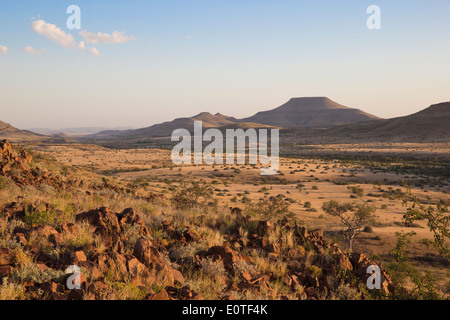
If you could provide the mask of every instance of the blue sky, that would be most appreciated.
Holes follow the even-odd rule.
[[[259,111],[275,108],[292,97],[311,96],[327,96],[339,103],[385,117],[403,116],[418,111],[434,103],[450,100],[450,0],[413,1],[362,1],[252,1],[219,0],[197,1],[35,1],[3,1],[0,5],[0,54],[0,75],[0,120],[21,128],[45,127],[50,128],[95,126],[123,126],[142,127],[179,117],[193,115],[202,111],[217,112],[237,117],[247,117]],[[68,30],[66,8],[73,3],[81,8],[81,30]],[[381,30],[368,30],[366,8],[373,3],[381,8]],[[67,45],[46,36],[54,31],[65,39],[71,35],[73,43]]]

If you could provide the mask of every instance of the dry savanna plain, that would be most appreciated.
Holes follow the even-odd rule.
[[[437,285],[439,292],[444,294],[448,288],[450,273],[448,265],[433,248],[422,243],[422,239],[433,239],[433,234],[427,226],[426,220],[407,225],[403,219],[410,203],[404,204],[402,200],[408,197],[408,185],[421,204],[427,207],[440,208],[450,203],[450,183],[448,178],[450,143],[373,143],[369,144],[316,145],[298,146],[290,156],[281,158],[279,174],[272,176],[261,176],[259,165],[173,165],[170,156],[170,150],[156,149],[109,149],[94,145],[82,144],[42,145],[31,148],[36,152],[83,174],[100,177],[107,183],[141,190],[145,194],[150,194],[162,200],[149,208],[141,206],[135,210],[155,213],[161,221],[173,214],[177,216],[177,206],[164,206],[181,190],[195,184],[208,186],[211,193],[208,198],[206,209],[228,215],[231,208],[239,208],[239,214],[246,215],[258,204],[273,198],[283,199],[286,206],[283,216],[292,223],[310,230],[323,230],[324,238],[342,248],[343,253],[347,250],[342,231],[344,227],[338,217],[327,214],[322,208],[323,204],[330,200],[345,202],[370,204],[376,208],[375,219],[364,226],[363,232],[356,236],[351,252],[359,252],[385,266],[391,266],[395,261],[392,251],[397,243],[396,233],[415,232],[406,250],[411,264],[423,276],[427,270]],[[288,276],[289,265],[288,261],[274,265],[278,270],[267,271],[272,267],[262,266],[260,262],[250,262],[277,279],[285,288],[269,298],[305,298],[314,296],[303,292],[309,285],[305,285],[301,292],[286,289],[292,285],[292,276]],[[127,203],[121,198],[111,200],[108,191],[97,190],[92,196],[98,207],[107,206],[117,213],[135,203]],[[217,237],[211,244],[222,245],[229,236],[221,234],[212,235],[203,223],[190,221],[186,216],[183,220],[201,239]],[[231,247],[248,256],[253,256],[246,248],[250,231],[241,226],[238,231],[240,241],[232,243]],[[280,245],[282,249],[268,250],[279,255],[286,244],[277,235],[278,230],[268,236],[267,242]],[[210,292],[198,283],[191,286],[203,297],[215,299],[223,297]],[[414,284],[407,278],[399,278],[405,288],[413,288]],[[191,248],[193,257],[201,246]],[[287,239],[288,244],[295,247],[295,241]],[[334,298],[342,298],[342,291]],[[244,296],[235,294],[236,299]]]

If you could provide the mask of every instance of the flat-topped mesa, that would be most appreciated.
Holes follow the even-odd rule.
[[[375,116],[354,108],[350,108],[337,103],[326,97],[306,97],[302,98],[293,98],[279,107],[271,110],[260,112],[251,117],[243,119],[240,121],[259,123],[280,127],[288,128],[303,127],[327,127],[335,125],[352,123],[377,119],[380,119]]]
[[[291,98],[288,102],[274,110],[281,109],[288,109],[293,108],[305,110],[329,109],[351,109],[351,108],[344,106],[333,101],[327,97],[294,97],[296,98]]]

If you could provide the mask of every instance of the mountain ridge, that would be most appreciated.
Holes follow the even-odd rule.
[[[327,127],[339,124],[343,124],[372,119],[378,119],[380,118],[357,109],[347,107],[337,103],[326,97],[306,97],[304,98],[293,98],[284,104],[274,109],[257,113],[253,116],[245,118],[239,119],[219,113],[213,114],[209,112],[202,112],[191,117],[184,117],[164,122],[147,127],[138,129],[112,133],[109,138],[114,139],[115,138],[132,139],[154,137],[170,136],[175,129],[183,128],[189,130],[193,128],[194,121],[202,121],[203,128],[248,128],[252,126],[259,128],[276,128],[280,129],[293,128],[298,126],[305,127],[312,127],[316,126]],[[93,138],[108,138],[107,132],[100,132],[89,137]],[[315,114],[311,114],[311,110],[315,110]],[[301,121],[299,117],[306,118]],[[262,114],[264,119],[259,119]]]
[[[437,140],[442,141],[450,141],[450,134],[447,128],[450,120],[450,102],[444,102],[433,104],[426,108],[410,115],[388,119],[382,119],[358,109],[347,107],[333,101],[326,97],[305,97],[291,99],[277,108],[259,112],[250,117],[240,119],[219,113],[201,112],[191,117],[183,117],[137,129],[100,131],[94,134],[76,136],[59,134],[51,136],[38,134],[25,130],[20,130],[0,120],[0,139],[9,139],[13,141],[72,141],[69,137],[75,138],[81,142],[99,143],[103,141],[145,141],[149,139],[170,137],[173,131],[180,128],[193,130],[194,121],[202,121],[203,128],[217,128],[221,130],[242,128],[243,129],[255,128],[280,129],[285,135],[311,142],[329,143],[351,141],[406,141],[410,140],[421,141]]]
[[[430,106],[422,110],[410,115],[386,119],[380,119],[372,121],[367,121],[351,124],[333,127],[326,130],[310,132],[299,132],[302,137],[308,140],[313,138],[319,141],[337,142],[350,141],[381,141],[400,142],[413,141],[417,142],[438,141],[450,141],[450,130],[448,130],[448,124],[450,120],[450,102],[442,102]]]

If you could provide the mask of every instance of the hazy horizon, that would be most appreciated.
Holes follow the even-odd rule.
[[[176,116],[176,117],[149,124],[149,125],[138,127],[134,126],[105,126],[100,124],[96,125],[85,127],[87,126],[69,127],[60,127],[56,126],[52,127],[37,127],[17,128],[24,130],[30,130],[37,133],[42,133],[46,134],[51,132],[56,134],[58,130],[64,131],[67,130],[86,129],[90,132],[98,132],[92,129],[98,129],[98,131],[105,130],[122,130],[137,129],[145,127],[149,127],[155,124],[159,124],[165,122],[169,122],[175,119],[180,118],[188,118],[193,117],[200,114],[204,112],[209,113],[214,115],[218,113],[222,115],[227,116],[234,117],[234,115],[229,114],[225,114],[221,112],[211,112],[207,110],[204,110],[196,114],[184,115]],[[271,108],[257,111],[254,113],[247,115],[252,116],[256,113],[262,111],[268,111],[276,108],[280,106],[285,103],[280,103],[280,105],[275,106]],[[398,117],[406,116],[410,115],[409,112],[408,114],[400,115]],[[427,108],[423,108],[417,111],[420,111]],[[332,99],[335,102],[339,102]],[[364,112],[365,110],[360,109]],[[14,126],[14,124],[10,124]],[[287,102],[288,100],[284,101]]]
[[[294,97],[326,96],[340,104],[386,118],[409,115],[436,103],[450,101],[448,86],[450,50],[450,2],[442,0],[422,1],[317,1],[308,3],[297,1],[228,1],[224,3],[205,1],[180,1],[150,2],[146,1],[95,3],[83,1],[67,2],[33,1],[25,6],[16,2],[3,4],[0,13],[0,120],[22,129],[38,128],[121,127],[141,128],[176,118],[193,116],[201,112],[219,113],[239,118],[249,117],[257,112],[276,108]],[[66,25],[68,5],[79,5],[81,12],[81,30],[69,30]],[[368,6],[374,4],[381,8],[381,30],[369,30],[366,25]]]

